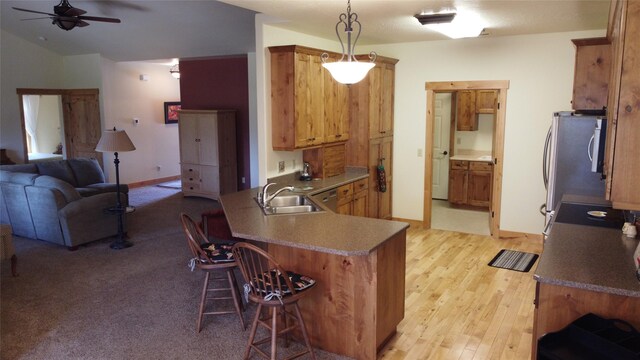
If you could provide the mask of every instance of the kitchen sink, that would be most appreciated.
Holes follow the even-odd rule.
[[[263,212],[267,215],[286,214],[309,213],[324,211],[303,195],[285,195],[283,196],[278,196],[271,200],[269,207],[263,208]]]

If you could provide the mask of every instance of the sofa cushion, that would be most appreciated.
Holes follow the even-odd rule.
[[[57,178],[50,176],[44,175],[36,178],[34,182],[35,187],[36,186],[54,188],[58,190],[62,193],[64,197],[67,202],[71,202],[82,198],[78,191],[69,183],[61,180]]]
[[[76,187],[84,187],[88,185],[105,182],[105,176],[97,160],[93,158],[75,158],[73,159],[68,159],[67,161],[72,171],[75,178],[75,183]]]
[[[40,174],[50,176],[64,181],[76,187],[76,182],[71,168],[69,165],[67,160],[63,160],[59,161],[53,161],[37,163],[36,165]]]
[[[4,170],[13,172],[17,172],[28,173],[37,174],[38,170],[35,164],[18,164],[14,165],[0,165],[0,170]]]
[[[16,172],[8,171],[4,170],[0,170],[0,182],[6,182],[15,183],[21,185],[33,185],[34,181],[39,175],[39,174]]]

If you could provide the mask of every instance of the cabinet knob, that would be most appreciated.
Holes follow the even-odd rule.
[[[342,134],[339,134],[335,135],[336,138],[338,138],[342,137]]]
[[[625,108],[626,112],[632,112],[633,109],[631,105],[627,105]]]

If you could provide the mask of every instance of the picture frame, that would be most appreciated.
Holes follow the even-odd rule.
[[[181,108],[181,102],[164,102],[164,106],[165,124],[167,124],[178,123],[179,117],[178,112]]]

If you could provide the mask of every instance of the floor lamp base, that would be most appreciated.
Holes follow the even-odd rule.
[[[110,248],[113,249],[122,249],[127,248],[133,246],[133,243],[123,239],[118,239],[110,244]]]

